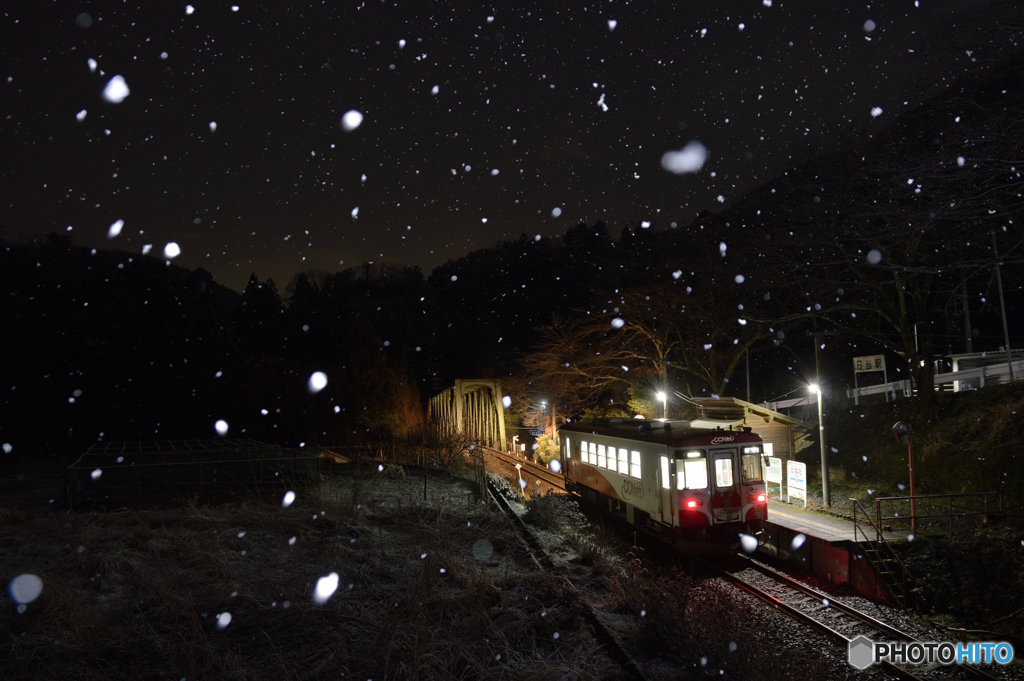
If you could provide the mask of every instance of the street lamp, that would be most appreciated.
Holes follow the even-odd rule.
[[[830,508],[830,495],[827,453],[825,431],[822,413],[822,395],[820,386],[816,384],[809,385],[809,391],[815,393],[817,397],[818,417],[822,475],[822,493],[824,505]]]
[[[665,392],[659,391],[656,396],[658,400],[662,401],[663,405],[663,418],[667,421],[667,395]]]

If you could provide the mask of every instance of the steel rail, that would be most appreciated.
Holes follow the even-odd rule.
[[[488,447],[480,446],[480,448],[490,455],[512,465],[519,464],[523,472],[532,475],[546,483],[563,490],[565,489],[564,477],[554,473],[545,467],[526,460],[515,457],[495,449]]]
[[[848,646],[850,639],[827,624],[802,611],[728,571],[699,556],[682,552],[679,547],[667,541],[659,535],[645,528],[632,526],[637,533],[659,544],[671,553],[683,554],[695,564],[698,564],[709,572],[722,578],[734,585],[780,610],[801,624],[824,635],[840,646]],[[880,668],[905,681],[922,681],[921,678],[908,671],[889,662],[881,662]],[[609,513],[603,508],[587,503],[587,506],[597,509],[602,515],[610,515],[617,520],[622,519]],[[829,598],[829,604],[834,603],[833,599]]]
[[[737,554],[749,567],[787,588],[812,597],[820,601],[827,601],[829,608],[834,608],[873,629],[902,641],[920,643],[921,640],[895,628],[870,615],[794,579],[778,571],[754,561],[749,555]],[[953,667],[962,671],[975,678],[995,681],[997,678],[977,668],[957,663]],[[722,570],[728,575],[729,581],[746,590],[753,586],[726,570]],[[883,667],[901,676],[910,672],[889,663],[883,663]],[[851,640],[841,633],[835,632],[834,638],[841,644],[847,643]],[[814,620],[810,614],[802,612],[803,618]],[[767,594],[777,602],[781,602],[777,597]],[[828,629],[827,625],[818,623]]]
[[[578,601],[586,611],[596,639],[607,651],[612,658],[630,677],[639,681],[647,681],[639,665],[614,634],[605,624],[588,600],[569,579],[566,575],[561,574],[568,590],[576,596]],[[519,514],[514,511],[505,497],[489,480],[487,486],[488,494],[498,508],[511,517],[519,529],[518,533],[522,539],[528,554],[539,569],[548,569],[553,572],[560,572],[547,552],[542,547]]]
[[[841,646],[848,646],[851,639],[823,622],[770,594],[729,571],[714,565],[696,556],[690,557],[701,563],[714,573],[718,574],[734,585],[774,606],[802,624],[830,638],[837,644]],[[921,681],[921,678],[906,670],[887,661],[883,661],[880,666],[889,673],[906,681]],[[829,597],[828,602],[830,607],[835,601]]]

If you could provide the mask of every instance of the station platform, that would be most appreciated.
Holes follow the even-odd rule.
[[[833,544],[855,541],[854,528],[851,520],[815,513],[790,504],[768,501],[768,522],[805,535],[808,538],[813,538]],[[901,530],[882,533],[885,540],[891,542],[907,541],[910,531]],[[874,540],[874,531],[866,521],[860,525],[870,539]],[[863,540],[863,534],[859,538]]]
[[[790,504],[768,501],[768,519],[762,525],[763,533],[759,541],[758,552],[796,566],[800,569],[835,583],[848,583],[864,596],[899,606],[884,577],[877,573],[873,561],[863,559],[870,547],[856,542],[853,520],[811,512]],[[886,542],[908,542],[909,531],[883,532]],[[875,539],[875,531],[866,521],[861,526],[870,541]],[[865,537],[860,534],[859,538],[862,542]]]

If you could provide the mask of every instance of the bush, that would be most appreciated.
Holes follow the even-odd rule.
[[[526,501],[527,513],[525,517],[526,522],[546,530],[556,531],[562,528],[562,506],[560,497],[565,496],[548,491],[544,494],[532,497]]]

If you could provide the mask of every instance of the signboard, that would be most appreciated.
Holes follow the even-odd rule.
[[[882,371],[886,371],[884,355],[873,355],[852,358],[854,359],[854,369],[855,373]]]
[[[807,500],[806,487],[806,464],[804,463],[791,460],[787,462],[788,494],[788,500],[792,503],[794,498],[802,499],[805,509]]]
[[[766,480],[768,484],[775,483],[781,486],[782,480],[782,460],[778,457],[769,457],[768,460],[769,464],[766,470]]]
[[[884,355],[873,355],[869,356],[854,357],[854,385],[855,405],[859,405],[859,399],[860,395],[857,383],[858,373],[883,372],[883,383],[888,384],[887,374]],[[886,400],[887,402],[889,393],[886,389]]]

